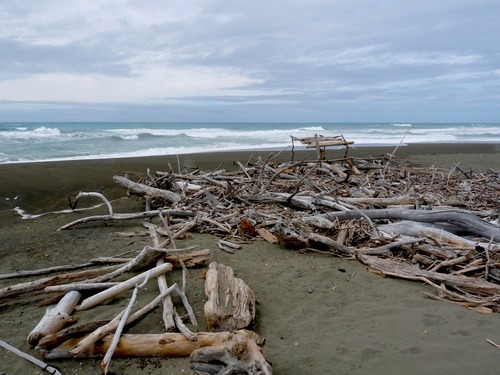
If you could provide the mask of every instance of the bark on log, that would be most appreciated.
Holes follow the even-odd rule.
[[[171,191],[150,187],[146,185],[134,182],[124,177],[120,176],[113,176],[113,180],[118,184],[136,193],[141,195],[145,195],[153,197],[158,197],[162,198],[171,203],[175,203],[181,200],[181,196]]]
[[[462,228],[463,230],[482,237],[489,240],[500,241],[500,227],[479,218],[474,215],[464,211],[452,210],[427,211],[421,210],[386,209],[373,209],[369,210],[344,211],[340,212],[331,212],[321,215],[331,220],[338,218],[339,220],[352,219],[358,219],[363,217],[363,214],[373,220],[378,219],[392,219],[418,221],[431,223],[434,222],[449,222]]]
[[[44,336],[57,332],[63,328],[81,297],[80,293],[76,291],[71,291],[64,296],[57,305],[47,308],[45,315],[31,332],[28,336],[28,343],[34,347],[40,340]]]
[[[252,324],[255,318],[255,296],[253,292],[244,281],[234,276],[232,268],[212,262],[206,275],[205,292],[207,299],[204,308],[208,328],[212,331],[231,331],[245,328]]]

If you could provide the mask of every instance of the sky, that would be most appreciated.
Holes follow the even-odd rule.
[[[0,121],[74,121],[259,122],[500,122],[500,0],[422,0],[418,2],[395,0],[237,0],[225,1],[203,0],[53,0],[33,1],[1,0],[0,5]]]

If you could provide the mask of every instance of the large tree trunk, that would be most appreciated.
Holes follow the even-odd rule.
[[[371,219],[392,219],[417,221],[431,223],[440,222],[451,223],[470,233],[477,235],[489,240],[500,241],[500,227],[481,219],[470,213],[456,210],[441,210],[437,211],[423,210],[391,209],[370,209],[366,210],[359,210],[331,212],[321,215],[328,219],[333,220],[336,218],[340,220],[351,219],[357,219],[361,218],[365,215]]]
[[[204,306],[204,310],[208,326],[211,331],[231,331],[245,328],[252,324],[255,318],[256,309],[255,304],[255,296],[253,292],[243,280],[235,277],[232,268],[212,262],[209,266],[206,277],[205,290],[207,301]]]

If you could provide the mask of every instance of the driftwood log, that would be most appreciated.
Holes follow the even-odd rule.
[[[187,357],[197,350],[205,347],[205,349],[194,356],[193,362],[211,362],[220,359],[229,366],[236,368],[262,368],[270,371],[270,365],[268,364],[262,349],[263,341],[257,334],[246,330],[240,330],[233,333],[229,332],[200,332],[196,334],[198,340],[192,341],[179,333],[147,334],[124,334],[114,352],[115,357]],[[76,338],[67,341],[55,349],[40,351],[46,360],[56,360],[74,358],[69,349],[77,344],[80,339]],[[99,342],[90,346],[80,353],[77,358],[103,357],[108,349],[112,339],[112,335],[106,335]],[[248,372],[248,374],[269,374],[273,372],[257,372]],[[210,355],[211,350],[220,354]],[[231,352],[225,356],[221,354],[227,351]],[[230,354],[235,357],[229,359]]]
[[[417,210],[395,209],[368,209],[362,210],[335,212],[328,212],[323,216],[331,220],[337,219],[342,220],[355,219],[359,219],[366,215],[371,219],[391,219],[417,221],[431,223],[443,222],[446,223],[451,223],[459,227],[463,230],[489,240],[500,241],[500,227],[480,219],[476,216],[468,212],[455,210]]]
[[[255,308],[255,296],[253,292],[244,281],[234,276],[234,271],[229,267],[213,262],[209,266],[206,276],[205,289],[207,300],[204,307],[204,311],[209,330],[214,331],[231,331],[246,328],[254,322],[256,312]]]
[[[55,333],[63,328],[81,297],[80,293],[76,291],[71,291],[64,296],[56,306],[47,308],[45,315],[38,324],[31,332],[28,337],[28,343],[34,347],[44,336]]]

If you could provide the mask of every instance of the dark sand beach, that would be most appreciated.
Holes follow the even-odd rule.
[[[492,375],[500,372],[500,350],[488,343],[486,338],[500,344],[500,314],[483,315],[454,304],[426,299],[422,292],[434,293],[433,289],[420,283],[381,277],[369,272],[358,262],[316,253],[302,254],[257,239],[232,255],[218,249],[215,236],[196,234],[183,246],[196,245],[212,250],[213,260],[231,266],[237,275],[249,284],[256,294],[258,318],[255,330],[266,339],[265,349],[275,374],[305,375],[314,374],[472,374]],[[107,213],[104,206],[86,212],[50,214],[24,220],[13,208],[19,207],[30,214],[68,209],[67,195],[75,196],[79,191],[99,191],[113,201],[114,212],[132,212],[144,210],[141,201],[125,197],[125,191],[114,184],[112,175],[125,173],[144,173],[148,168],[152,171],[194,167],[204,170],[235,168],[233,161],[245,162],[252,156],[265,158],[270,151],[255,152],[232,152],[143,158],[13,164],[0,164],[0,273],[75,263],[82,263],[99,256],[110,256],[129,251],[139,251],[151,242],[149,237],[122,238],[114,236],[114,232],[141,229],[140,221],[82,225],[66,231],[56,231],[60,226],[83,216]],[[464,170],[500,170],[500,144],[428,144],[399,147],[394,160],[400,162],[407,161],[420,166],[451,169],[456,162]],[[26,352],[38,356],[25,340],[43,315],[45,309],[37,306],[38,298],[0,304],[0,338]],[[111,374],[192,374],[186,358],[130,358],[112,360]],[[199,331],[206,329],[203,319],[204,289],[203,272],[205,268],[191,270],[186,291],[200,322]],[[100,359],[73,359],[51,362],[65,374],[101,374]],[[41,370],[0,348],[0,374],[44,374]],[[119,298],[99,307],[78,314],[81,322],[111,318],[127,304],[127,299]],[[161,314],[158,310],[128,330],[133,333],[162,333]],[[377,156],[392,152],[394,147],[351,149],[350,156]],[[153,282],[141,296],[139,303],[152,299],[157,293]],[[181,272],[175,271],[168,275],[169,283],[180,282]],[[25,279],[0,280],[1,288]],[[327,158],[342,157],[343,150],[327,152]],[[297,160],[313,152],[300,151],[293,156]],[[290,160],[291,154],[284,151],[278,158]]]

